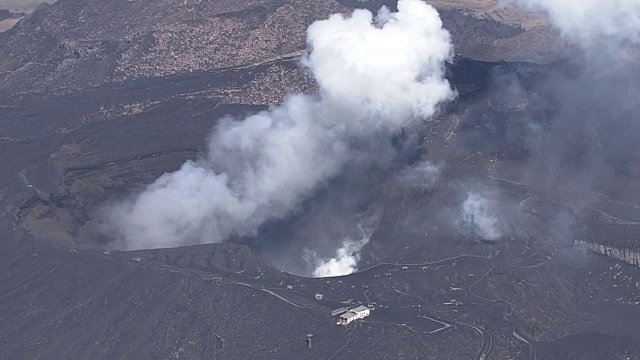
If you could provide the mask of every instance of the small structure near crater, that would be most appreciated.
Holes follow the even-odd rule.
[[[368,307],[364,306],[358,306],[341,315],[336,325],[343,325],[345,326],[354,321],[358,319],[362,319],[370,315],[370,311],[371,311]]]

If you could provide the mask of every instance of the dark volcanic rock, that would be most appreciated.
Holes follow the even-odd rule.
[[[0,21],[11,18],[12,13],[10,11],[2,9],[0,9]]]
[[[466,345],[478,346],[477,340],[464,340],[472,332],[463,330],[446,338],[432,336],[426,343],[422,334],[393,324],[363,323],[346,328],[336,326],[329,310],[340,305],[338,292],[321,301],[312,297],[326,285],[324,280],[298,279],[266,268],[245,248],[232,245],[211,245],[192,248],[124,253],[85,253],[40,246],[26,242],[10,255],[0,252],[0,302],[0,345],[4,359],[64,358],[69,359],[139,359],[144,358],[235,359],[348,359],[364,356],[368,359],[386,359],[397,356],[409,358],[438,359],[445,352],[453,359],[465,359]],[[309,350],[306,341],[307,333],[313,333],[314,346]],[[293,291],[285,288],[294,283]],[[346,292],[350,287],[339,285]]]
[[[640,344],[636,339],[625,337],[618,337],[605,334],[595,333],[589,333],[585,334],[570,336],[551,343],[540,344],[538,356],[542,359],[557,360],[575,360],[620,359],[640,359]]]
[[[252,245],[222,244],[128,252],[108,251],[112,239],[99,214],[109,202],[136,192],[165,172],[177,169],[185,160],[197,158],[206,147],[206,135],[221,116],[241,117],[280,102],[288,92],[314,92],[317,87],[296,61],[305,49],[305,29],[312,21],[356,7],[378,8],[383,2],[393,8],[393,1],[350,1],[249,0],[238,2],[188,0],[138,1],[63,0],[52,6],[44,5],[0,36],[0,200],[0,359],[145,359],[149,358],[228,359],[581,359],[638,358],[640,275],[637,268],[638,186],[639,152],[633,148],[621,162],[605,162],[595,170],[578,161],[597,149],[614,154],[630,147],[616,146],[620,133],[607,124],[586,135],[569,132],[556,119],[560,102],[540,92],[540,84],[553,78],[568,78],[572,65],[562,62],[536,66],[564,56],[547,28],[484,9],[478,1],[435,1],[459,53],[446,74],[461,96],[437,116],[398,135],[398,147],[408,147],[393,168],[369,172],[356,191],[336,194],[358,197],[353,209],[379,209],[381,219],[368,245],[362,250],[361,272],[339,278],[307,279],[278,271],[268,265],[304,262],[304,249],[317,243],[305,220],[327,233],[334,224],[314,223],[319,198],[310,199],[297,218],[270,225],[256,238],[234,240]],[[485,240],[461,223],[460,206],[468,191],[489,191],[503,237]],[[432,189],[405,183],[396,172],[423,158],[442,165],[440,181]],[[534,157],[550,147],[529,140],[555,131],[566,135],[567,151],[554,167]],[[330,310],[362,304],[376,308],[371,317],[346,328],[336,326]],[[584,168],[598,175],[585,187],[573,186]],[[603,107],[612,124],[626,124],[615,111]],[[313,349],[306,344],[306,334],[313,333]],[[356,215],[336,212],[347,222]],[[589,116],[581,111],[574,121]],[[632,134],[633,127],[617,126]]]

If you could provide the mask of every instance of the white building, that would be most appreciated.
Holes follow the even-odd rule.
[[[358,306],[341,315],[338,324],[341,325],[347,325],[355,320],[364,318],[370,315],[370,309],[365,306]]]

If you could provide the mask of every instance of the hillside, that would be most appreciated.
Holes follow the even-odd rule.
[[[24,15],[0,11],[0,20],[13,22],[0,36],[0,358],[5,359],[409,359],[640,359],[640,286],[638,228],[640,216],[640,131],[636,117],[640,104],[628,96],[638,90],[639,67],[627,64],[595,69],[538,14],[499,5],[497,1],[432,0],[453,40],[454,55],[442,70],[457,97],[437,105],[432,114],[381,138],[353,140],[357,161],[345,162],[341,172],[324,180],[286,216],[263,222],[255,231],[227,237],[224,243],[124,251],[110,217],[116,203],[136,196],[157,179],[209,154],[212,128],[227,118],[230,124],[284,102],[290,94],[308,94],[308,102],[317,101],[318,84],[299,60],[309,51],[306,30],[311,23],[335,13],[349,14],[355,8],[396,7],[391,0],[246,0],[233,2],[218,0],[60,0]],[[336,260],[353,239],[357,245],[344,277],[312,278],[322,261]],[[343,328],[330,311],[363,304],[373,307],[372,316]],[[311,349],[306,342],[308,333],[314,334]]]

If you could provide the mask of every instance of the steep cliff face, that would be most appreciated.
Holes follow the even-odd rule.
[[[618,248],[606,245],[591,243],[584,241],[578,241],[577,244],[584,246],[591,250],[595,252],[612,258],[618,260],[623,261],[627,263],[635,266],[640,267],[640,250],[636,250],[627,248]]]

